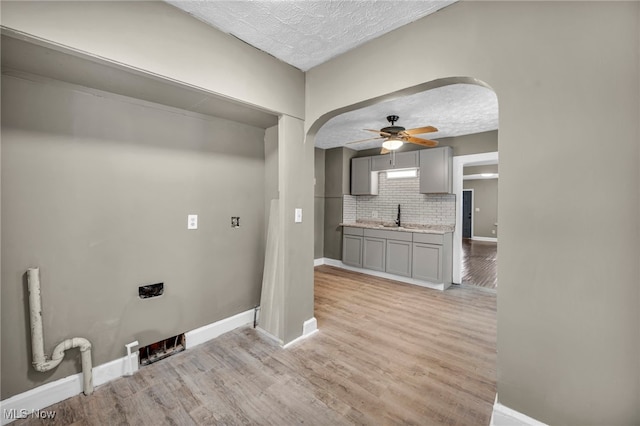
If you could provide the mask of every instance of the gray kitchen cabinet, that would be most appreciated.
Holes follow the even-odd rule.
[[[411,277],[412,273],[412,243],[408,241],[392,240],[386,240],[386,272],[389,273],[404,276]]]
[[[363,256],[362,267],[365,268],[385,272],[386,244],[387,240],[380,238],[376,238],[364,236],[363,241]]]
[[[351,158],[351,195],[378,195],[378,173],[371,170],[371,157]]]
[[[418,243],[413,243],[412,276],[413,278],[437,283],[442,282],[442,245]]]
[[[427,281],[434,283],[445,283],[445,288],[452,283],[452,233],[442,234],[423,234],[413,233],[412,272],[412,278]]]
[[[348,235],[344,235],[343,240],[343,257],[342,261],[346,264],[352,266],[358,267],[362,267],[362,257],[363,237],[359,236]]]
[[[344,226],[343,231],[343,264],[383,272],[401,277],[413,278],[412,283],[422,285],[420,282],[442,285],[442,289],[448,288],[452,282],[452,247],[453,233],[437,234],[418,232],[405,232],[391,229],[367,228]]]
[[[343,229],[343,239],[342,262],[348,265],[358,267],[362,267],[363,241],[363,228],[349,227],[345,226]]]
[[[451,147],[439,147],[437,148],[424,149],[419,151],[420,155],[419,159],[420,163],[420,181],[419,183],[420,193],[452,193],[452,163],[453,151]]]
[[[408,151],[410,152],[390,153],[371,157],[372,159],[371,167],[372,171],[380,171],[398,169],[417,168],[419,164],[419,151]]]

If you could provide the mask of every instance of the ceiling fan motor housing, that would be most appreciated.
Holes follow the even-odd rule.
[[[398,126],[394,126],[395,122],[399,120],[399,116],[397,115],[390,115],[386,117],[389,122],[392,125],[381,129],[380,131],[383,132],[390,134],[395,136],[396,135],[400,132],[404,131],[406,129],[404,127]]]
[[[405,128],[400,126],[390,126],[383,128],[379,131],[394,135],[396,135],[400,132],[405,130]]]

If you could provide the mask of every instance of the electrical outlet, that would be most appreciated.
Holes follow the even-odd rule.
[[[188,224],[187,229],[192,230],[194,230],[198,228],[198,216],[193,214],[189,214],[191,215],[188,215]]]
[[[492,230],[491,233],[495,235],[496,234],[496,230]]]
[[[476,207],[475,210],[475,212],[479,212],[480,210],[480,209]]]
[[[372,218],[378,218],[378,211],[374,211],[376,210],[372,211]]]
[[[301,223],[302,221],[302,210],[301,208],[297,208],[296,207],[294,217],[295,215],[295,220],[294,218],[295,223]]]
[[[232,228],[236,228],[240,227],[240,220],[239,222],[240,217],[231,217],[231,226]]]

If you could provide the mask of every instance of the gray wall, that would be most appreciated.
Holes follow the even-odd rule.
[[[307,71],[307,127],[312,131],[336,112],[367,105],[409,88],[414,91],[452,75],[474,77],[490,85],[497,93],[500,110],[500,181],[499,194],[500,240],[498,316],[498,400],[505,405],[549,424],[640,424],[640,285],[640,177],[639,37],[640,5],[636,2],[458,2]],[[412,57],[411,66],[394,69],[392,78],[380,62],[380,52],[393,51],[396,57]],[[530,173],[543,170],[543,176],[533,180]],[[587,200],[589,209],[575,209]],[[616,123],[601,127],[594,123]]]
[[[325,181],[324,236],[324,257],[335,259],[342,259],[342,229],[339,225],[342,221],[342,211],[343,195],[350,194],[350,160],[355,156],[357,152],[348,148],[341,147],[330,149],[325,151]]]
[[[182,11],[162,1],[95,1],[20,1],[22,2],[0,2],[2,26],[16,30],[23,36],[32,36],[41,42],[52,41],[58,49],[62,46],[74,54],[87,54],[96,59],[170,80],[173,84],[181,83],[270,111],[277,112],[304,119],[305,101],[304,91],[305,73],[245,43],[231,35],[223,33]]]
[[[314,247],[313,243],[314,233],[314,188],[313,184],[314,172],[314,145],[305,139],[303,121],[286,115],[281,115],[278,122],[279,144],[278,148],[279,162],[280,223],[279,260],[283,278],[284,296],[284,335],[282,339],[285,344],[302,335],[303,323],[314,317],[314,295],[313,291],[314,273]],[[301,223],[294,222],[294,214],[296,208],[301,208],[303,213]]]
[[[499,173],[499,169],[497,164],[493,165],[471,166],[464,167],[463,171],[463,175],[469,175],[487,173]]]
[[[274,126],[265,130],[264,144],[265,154],[265,193],[264,197],[265,203],[264,207],[265,215],[265,230],[264,234],[266,242],[268,224],[269,224],[270,217],[269,219],[271,199],[279,199],[278,182],[278,126]],[[276,217],[274,220],[278,220]]]
[[[314,165],[315,175],[314,198],[314,210],[315,214],[314,219],[314,258],[317,259],[324,257],[324,233],[325,187],[325,150],[316,147],[314,151],[315,158]]]
[[[301,335],[303,321],[313,317],[313,143],[305,143],[303,118],[305,114],[305,73],[199,21],[164,2],[125,2],[39,2],[1,3],[3,30],[39,44],[122,69],[135,71],[172,85],[185,85],[278,115],[278,186],[282,209],[279,219],[282,245],[287,248],[281,252],[280,264],[287,270],[282,278],[286,293],[285,342]],[[293,224],[293,207],[303,207],[305,220],[303,224]],[[260,189],[264,198],[264,182],[259,182]],[[113,22],[118,22],[118,31],[113,31]],[[238,137],[231,133],[228,140],[234,140]],[[232,59],[220,62],[221,56]],[[262,207],[254,210],[262,215]],[[228,238],[238,238],[237,232]],[[233,154],[235,146],[228,150]],[[224,242],[225,236],[217,241]]]
[[[220,119],[199,117],[122,98],[98,97],[60,83],[41,84],[4,76],[2,80],[2,391],[3,399],[32,387],[79,372],[77,351],[70,351],[61,365],[51,373],[36,373],[31,366],[27,296],[24,274],[28,267],[41,266],[45,348],[49,352],[62,339],[79,336],[88,338],[94,344],[94,366],[124,356],[124,344],[137,339],[143,346],[252,308],[259,302],[262,276],[264,209],[264,130]],[[139,285],[165,282],[165,295],[142,301],[137,294]],[[186,230],[186,217],[191,213],[199,215],[199,230]],[[241,216],[241,228],[230,227],[230,216]]]
[[[476,180],[465,180],[463,183],[463,189],[473,189],[473,226],[473,236],[482,237],[497,238],[498,227],[494,224],[498,222],[497,216],[498,200],[498,179],[478,179]]]

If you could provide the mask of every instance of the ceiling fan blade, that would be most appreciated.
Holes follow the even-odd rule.
[[[345,145],[350,144],[352,144],[364,142],[368,141],[375,140],[385,139],[385,137],[384,137],[380,136],[382,137],[377,137],[365,139],[349,142],[345,143]]]
[[[405,140],[408,142],[419,145],[430,147],[434,147],[438,145],[437,141],[430,140],[414,137],[407,137]]]
[[[383,155],[381,154],[385,154],[391,152],[391,151],[383,147],[381,150],[380,154]]]
[[[363,129],[363,130],[372,132],[377,133],[381,135],[387,136],[391,136],[391,134],[386,132],[384,132],[380,130],[367,129]]]
[[[424,134],[425,133],[437,132],[439,130],[438,129],[432,126],[425,126],[427,127],[422,127],[418,128],[408,129],[402,132],[408,135]]]

